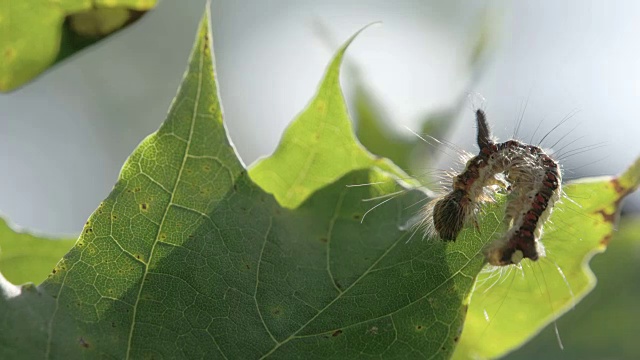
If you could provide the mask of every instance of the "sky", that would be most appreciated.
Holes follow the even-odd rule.
[[[639,55],[640,3],[629,1],[611,3],[578,1],[503,2],[499,1],[347,1],[213,1],[212,10],[216,66],[227,127],[242,159],[248,164],[273,152],[284,128],[309,102],[335,49],[358,29],[372,22],[382,22],[362,33],[347,51],[347,63],[359,68],[367,84],[385,110],[392,127],[411,136],[402,126],[416,127],[423,116],[448,106],[468,89],[470,47],[479,34],[483,18],[493,39],[481,75],[470,91],[480,95],[496,136],[503,140],[512,136],[518,119],[523,118],[517,137],[534,142],[553,129],[543,145],[549,146],[565,135],[556,147],[570,157],[562,160],[566,178],[621,173],[640,153],[639,100],[640,68],[635,64]],[[205,1],[166,1],[129,28],[71,58],[15,92],[0,96],[0,163],[5,170],[0,178],[0,212],[17,225],[48,234],[77,234],[92,211],[108,195],[126,158],[141,140],[160,126],[182,77]],[[460,147],[474,152],[471,101],[447,139]],[[627,203],[627,210],[640,210],[640,197],[636,194]],[[351,80],[346,73],[342,79],[349,102]],[[552,129],[571,114],[565,124]]]

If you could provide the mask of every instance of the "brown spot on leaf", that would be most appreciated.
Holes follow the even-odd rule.
[[[328,241],[328,239],[323,237],[324,238],[320,238],[320,242],[325,243],[329,242]]]
[[[249,264],[245,264],[245,267],[248,271],[250,269],[250,265]]]
[[[353,217],[353,219],[358,220],[362,219],[361,218],[361,215],[357,214],[354,214]]]
[[[608,234],[604,236],[604,238],[599,242],[604,246],[608,246],[612,238],[612,235],[610,234]]]
[[[627,191],[627,189],[622,186],[618,178],[615,178],[611,180],[611,182],[613,186],[615,191],[621,196],[622,196],[626,195]]]
[[[336,337],[342,334],[344,332],[340,329],[337,330],[332,333],[333,338],[334,337]]]
[[[423,326],[421,325],[417,325],[416,328],[417,331],[421,331],[423,328]]]
[[[457,343],[459,340],[459,336],[455,336],[457,337],[454,337],[453,341],[454,339],[454,343],[455,341]]]
[[[613,224],[615,221],[616,215],[616,211],[614,211],[614,213],[609,214],[603,209],[601,209],[595,212],[595,213],[600,215],[603,217],[604,221]],[[617,200],[615,206],[617,210],[618,205],[618,201]]]
[[[142,203],[139,205],[141,210],[142,211],[146,212],[148,210],[149,206],[147,203]]]
[[[627,195],[634,191],[636,187],[627,188],[623,186],[618,178],[611,179],[612,186],[618,195],[618,197],[614,203],[614,214],[610,215],[614,220],[616,215],[620,208],[620,204]],[[610,221],[606,216],[605,217],[605,221]],[[604,212],[603,215],[604,217]]]
[[[79,343],[82,347],[87,348],[91,347],[90,346],[90,344],[85,340],[81,337],[79,339]]]
[[[281,308],[279,307],[275,307],[271,309],[271,311],[272,315],[276,316],[280,316],[283,312]]]
[[[7,61],[8,61],[12,60],[15,55],[15,49],[11,48],[12,47],[7,47],[4,52],[4,56],[6,60]]]

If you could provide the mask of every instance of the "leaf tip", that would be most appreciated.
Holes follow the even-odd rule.
[[[616,189],[621,195],[623,197],[633,192],[637,189],[640,184],[640,157],[637,157],[633,163],[620,175],[613,180],[616,181],[616,185],[620,187],[620,189]]]
[[[343,43],[335,54],[330,64],[329,69],[334,69],[333,71],[339,75],[340,70],[340,66],[342,63],[345,51],[351,44],[355,39],[357,37],[365,30],[373,26],[382,24],[382,21],[377,21],[368,24],[364,26],[357,31]]]

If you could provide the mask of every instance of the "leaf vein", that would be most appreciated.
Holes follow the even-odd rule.
[[[198,84],[196,92],[196,99],[194,100],[193,113],[190,125],[189,137],[187,141],[183,157],[169,202],[166,207],[160,222],[151,250],[148,262],[145,267],[144,274],[143,274],[133,310],[131,327],[130,328],[126,353],[126,359],[129,359],[131,355],[132,341],[135,328],[138,305],[141,297],[147,275],[149,271],[149,265],[153,256],[156,245],[158,243],[161,231],[170,208],[173,203],[177,188],[179,184],[189,151],[193,135],[198,109],[202,86],[203,71],[203,66],[205,54],[202,48],[201,48],[198,54],[200,57],[199,61],[198,80]]]
[[[260,271],[264,250],[268,241],[268,238],[272,228],[273,223],[273,219],[271,216],[269,220],[269,225],[264,237],[264,238],[257,264],[256,275],[256,280],[254,292],[253,297],[256,309],[257,312],[264,327],[268,334],[274,342],[276,344],[280,343],[276,339],[271,332],[264,319],[258,303],[257,296],[258,289],[259,285],[259,279]]]

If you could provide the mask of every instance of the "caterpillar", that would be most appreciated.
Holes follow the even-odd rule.
[[[483,250],[487,265],[482,272],[483,276],[474,286],[474,306],[489,306],[481,300],[488,290],[510,278],[506,292],[496,305],[495,316],[507,298],[513,284],[520,285],[522,280],[530,288],[524,276],[532,274],[540,287],[532,263],[521,263],[526,258],[536,262],[542,281],[547,284],[546,276],[542,266],[550,266],[567,287],[570,298],[575,296],[561,268],[552,260],[545,262],[536,260],[546,256],[544,247],[540,240],[546,223],[562,193],[562,172],[559,164],[540,147],[515,140],[510,140],[500,143],[492,138],[486,115],[482,109],[476,109],[475,114],[477,129],[476,141],[479,148],[477,155],[466,157],[463,172],[452,174],[449,191],[427,203],[417,217],[420,222],[414,227],[416,231],[422,229],[426,237],[454,241],[465,225],[472,223],[478,228],[477,218],[486,203],[495,201],[494,195],[501,189],[507,193],[504,221],[509,228]],[[480,330],[482,337],[491,323],[488,310],[484,307],[483,312],[488,325]],[[556,313],[548,286],[546,292],[552,313]],[[563,348],[557,325],[555,330],[559,346]],[[490,279],[490,284],[483,291],[478,290]],[[519,271],[523,276],[516,276]]]
[[[512,140],[497,144],[491,137],[490,131],[484,111],[479,108],[476,112],[478,154],[467,161],[463,172],[453,178],[451,191],[442,196],[431,201],[424,206],[422,211],[423,219],[416,225],[425,231],[425,236],[441,238],[446,241],[454,241],[466,223],[472,222],[477,225],[477,217],[483,204],[494,200],[493,195],[497,187],[506,188],[510,195],[506,208],[505,220],[509,225],[509,230],[491,245],[486,252],[487,261],[492,265],[502,266],[519,263],[524,257],[535,261],[544,254],[544,248],[539,240],[542,235],[544,224],[552,212],[555,202],[560,199],[562,178],[559,165],[539,147]]]

